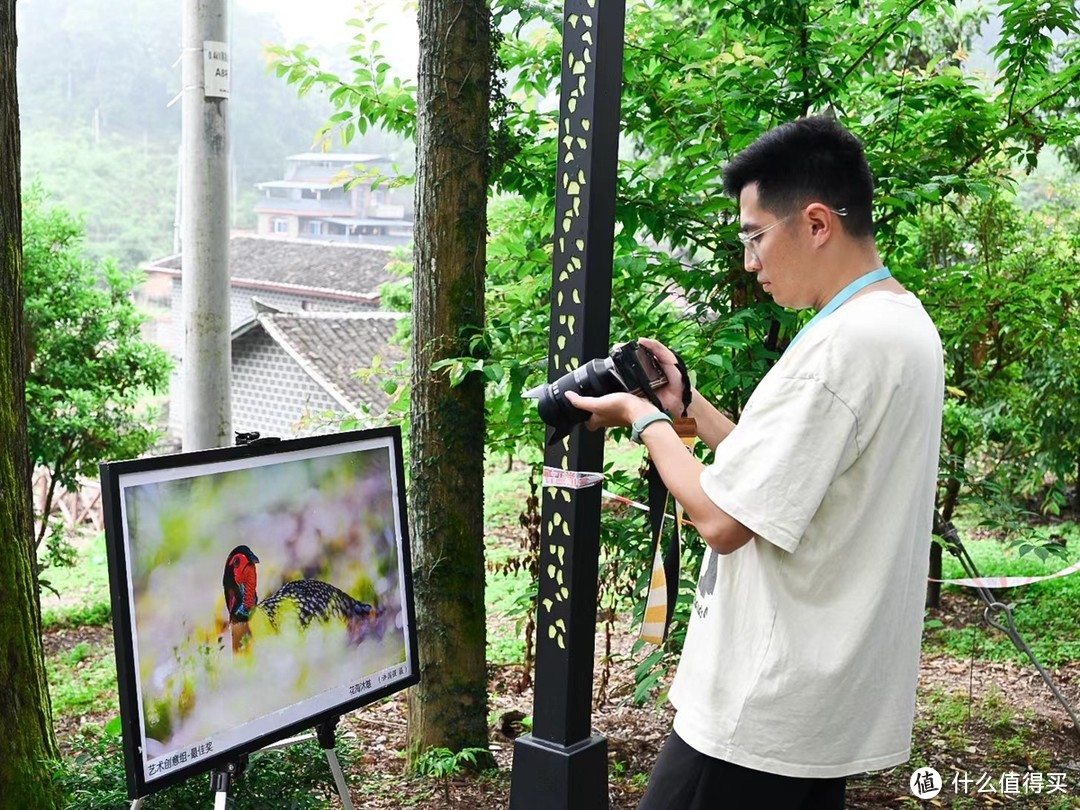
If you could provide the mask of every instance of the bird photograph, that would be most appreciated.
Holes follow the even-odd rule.
[[[235,469],[214,468],[160,476],[123,488],[137,687],[147,761],[212,742],[219,751],[349,701],[361,685],[379,684],[407,667],[409,644],[405,622],[398,488],[388,447],[375,447],[354,452],[285,461],[246,462]]]
[[[287,582],[267,598],[259,601],[256,564],[260,561],[247,545],[239,545],[229,553],[224,569],[223,588],[229,615],[233,652],[242,651],[251,639],[250,622],[263,619],[272,632],[279,632],[279,622],[296,621],[302,630],[313,622],[341,622],[347,629],[350,644],[357,644],[370,634],[377,633],[381,636],[383,611],[369,604],[358,601],[334,586],[316,579],[300,579]]]

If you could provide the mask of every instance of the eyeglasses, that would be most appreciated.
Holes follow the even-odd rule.
[[[760,264],[761,260],[755,246],[760,243],[762,235],[775,228],[790,218],[794,213],[787,215],[772,223],[749,233],[741,233],[737,234],[738,238],[744,247],[744,251],[749,254],[753,262]],[[846,208],[834,209],[828,209],[838,216],[843,217],[848,215]]]

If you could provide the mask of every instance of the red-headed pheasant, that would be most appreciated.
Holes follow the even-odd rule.
[[[382,636],[383,610],[357,600],[331,584],[313,579],[305,579],[286,582],[274,593],[262,601],[258,600],[256,563],[260,560],[245,544],[234,548],[228,555],[223,574],[223,588],[231,627],[233,651],[239,651],[251,637],[250,622],[257,612],[263,614],[273,628],[277,630],[280,617],[285,613],[296,617],[301,628],[306,628],[312,621],[329,622],[337,619],[347,626],[349,644],[357,644],[370,635]]]

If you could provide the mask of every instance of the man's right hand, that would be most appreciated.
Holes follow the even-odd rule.
[[[673,416],[681,416],[683,412],[683,379],[673,352],[657,340],[641,337],[638,342],[655,356],[669,381],[667,385],[655,391],[664,408]],[[694,391],[691,414],[696,421],[698,435],[712,450],[733,430],[736,424],[698,393]]]
[[[683,376],[678,367],[675,354],[663,344],[655,339],[647,338],[639,338],[638,343],[649,351],[655,356],[668,380],[667,384],[654,391],[667,412],[675,416],[681,416],[685,406],[683,400]]]

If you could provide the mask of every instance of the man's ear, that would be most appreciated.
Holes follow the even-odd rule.
[[[812,203],[804,209],[803,215],[808,226],[812,237],[818,245],[824,244],[831,235],[835,224],[832,217],[832,213],[828,207],[820,203]]]

